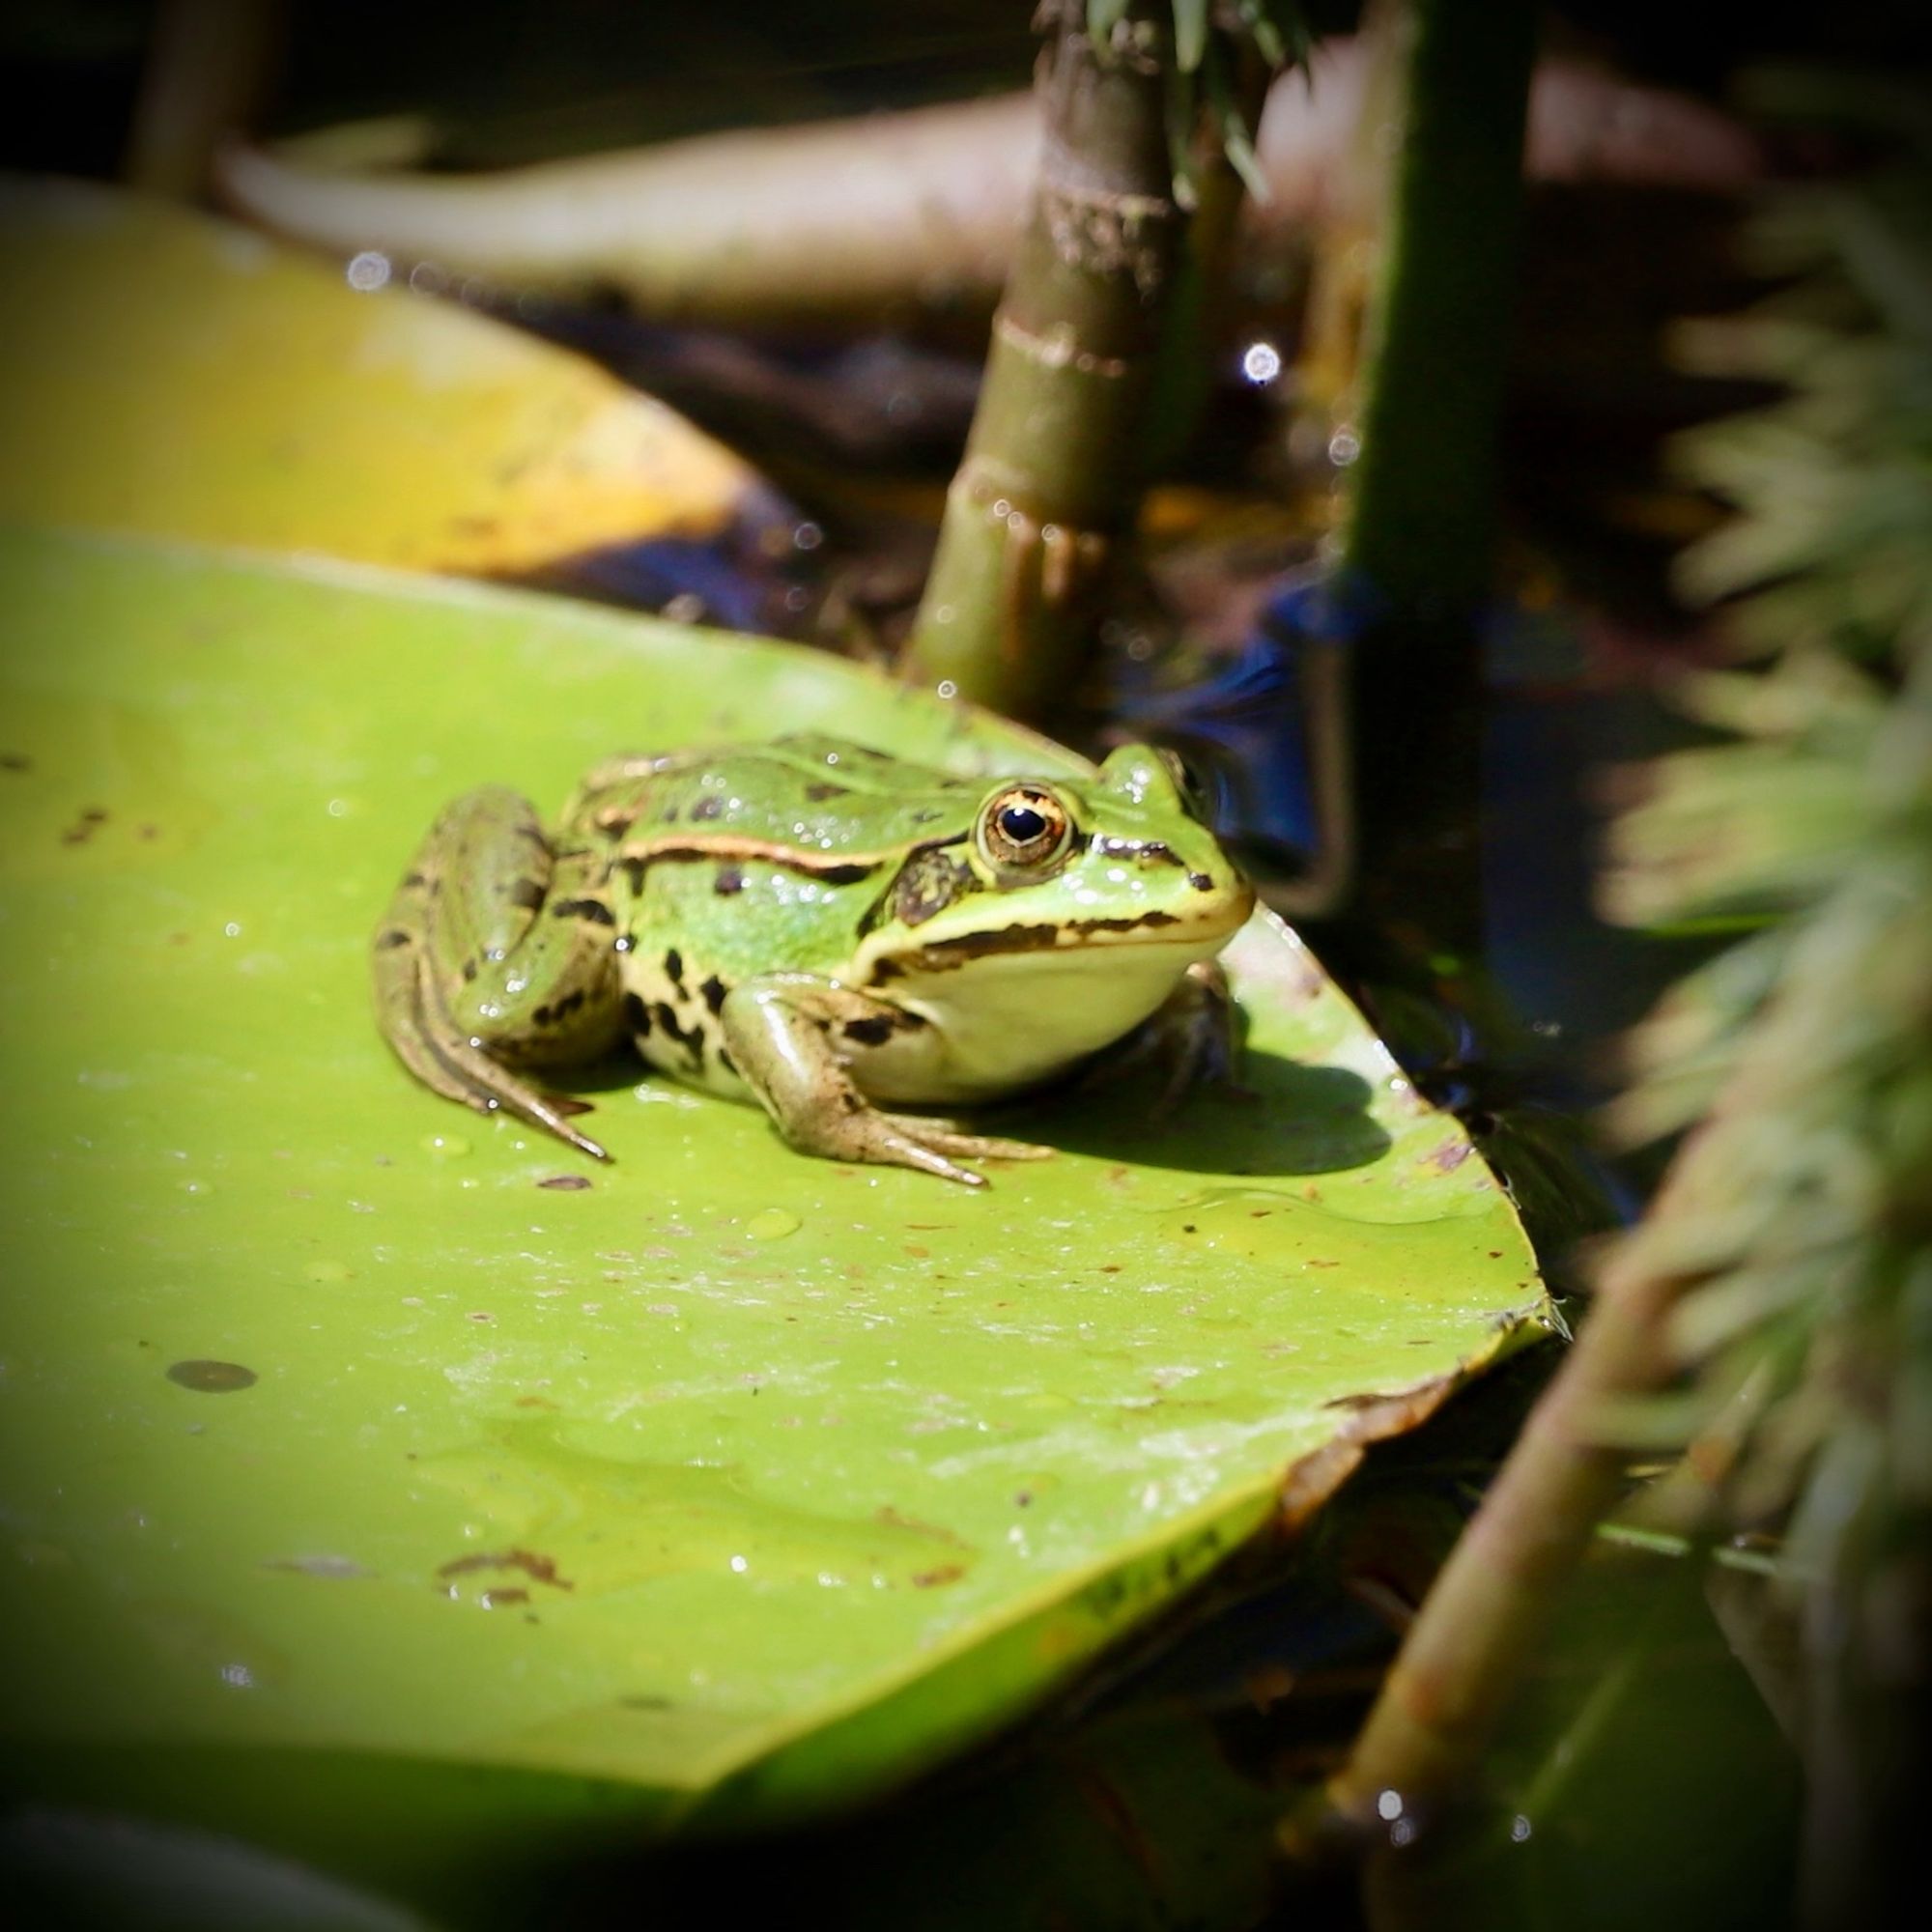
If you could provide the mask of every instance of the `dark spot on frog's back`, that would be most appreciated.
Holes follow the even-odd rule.
[[[534,881],[526,879],[518,879],[509,887],[507,895],[512,903],[522,909],[533,912],[541,908],[546,897],[544,886]]]
[[[815,781],[805,785],[804,796],[810,802],[824,802],[848,795],[848,788],[836,782],[824,781]]]
[[[652,1029],[652,1018],[649,1009],[636,992],[628,992],[624,995],[623,1006],[625,1022],[631,1033],[637,1037],[648,1037]]]
[[[666,976],[675,989],[681,994],[685,991],[683,976],[683,962],[681,954],[676,948],[668,949],[664,956],[663,965]]]
[[[707,793],[696,800],[691,808],[690,815],[693,820],[703,821],[713,820],[721,816],[724,810],[724,800],[715,793]]]
[[[598,899],[584,897],[559,900],[552,908],[553,916],[559,919],[575,918],[607,927],[615,926],[615,917],[611,908]]]
[[[377,942],[378,949],[387,951],[411,944],[411,936],[407,931],[392,928],[382,933]]]
[[[707,1008],[714,1015],[719,1013],[729,990],[716,975],[712,975],[701,983],[699,990]]]
[[[724,896],[736,895],[744,890],[746,882],[743,872],[733,866],[720,868],[714,877],[713,890],[715,895]]]
[[[1188,876],[1188,885],[1196,891],[1207,892],[1214,889],[1215,882],[1209,874],[1199,872],[1190,872]]]

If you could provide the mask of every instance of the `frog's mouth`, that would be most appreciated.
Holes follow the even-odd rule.
[[[943,973],[993,955],[1052,952],[1068,953],[1105,946],[1131,946],[1137,952],[1184,949],[1202,956],[1214,951],[1246,922],[1254,903],[1252,894],[1232,897],[1215,915],[1193,918],[1156,908],[1140,914],[1012,925],[934,939],[924,945],[875,960],[870,976],[873,982],[896,977]]]

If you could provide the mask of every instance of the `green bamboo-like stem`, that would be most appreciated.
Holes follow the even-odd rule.
[[[1399,152],[1382,224],[1383,249],[1368,323],[1366,392],[1342,553],[1343,580],[1361,599],[1371,625],[1357,658],[1351,697],[1358,768],[1378,775],[1360,801],[1361,876],[1379,908],[1413,918],[1419,901],[1438,941],[1466,951],[1480,931],[1473,830],[1478,813],[1481,672],[1477,621],[1491,585],[1496,523],[1496,447],[1508,355],[1527,97],[1536,32],[1532,0],[1397,0],[1385,19],[1390,56],[1400,67]]]
[[[905,659],[905,675],[1019,716],[1034,715],[1074,676],[1090,639],[1115,545],[1131,521],[1144,472],[1139,446],[1183,220],[1173,193],[1165,117],[1173,37],[1166,0],[1129,4],[1103,48],[1090,40],[1080,0],[1058,0],[1039,81],[1044,128],[1039,181],[1002,304],[968,449],[951,489],[935,559]]]
[[[1368,396],[1354,469],[1344,561],[1401,610],[1473,611],[1489,592],[1494,530],[1496,432],[1508,355],[1528,84],[1534,47],[1535,10],[1528,0],[1408,0],[1391,23],[1406,71],[1402,106],[1401,152],[1385,229],[1382,268],[1370,321]]]

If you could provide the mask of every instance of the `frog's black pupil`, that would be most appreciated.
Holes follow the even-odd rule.
[[[1040,838],[1047,831],[1047,822],[1043,814],[1030,807],[1014,805],[1005,808],[1001,814],[1001,827],[1006,836],[1017,845],[1029,844]]]

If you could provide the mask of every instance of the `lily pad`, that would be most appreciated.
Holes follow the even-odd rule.
[[[487,778],[559,803],[580,768],[615,749],[728,741],[817,726],[969,770],[1072,769],[1072,755],[995,721],[818,656],[482,587],[109,540],[14,535],[1,544],[7,693],[0,735],[0,990],[14,1039],[3,1165],[11,1260],[0,1418],[14,1628],[6,1662],[12,1758],[49,1788],[191,1816],[358,1865],[397,1868],[581,1831],[763,1825],[890,1786],[1008,1723],[1245,1545],[1326,1496],[1373,1436],[1404,1427],[1539,1323],[1544,1298],[1516,1213],[1456,1122],[1427,1107],[1293,934],[1260,915],[1229,961],[1251,1026],[1250,1096],[1203,1094],[1158,1126],[1125,1094],[1042,1096],[1001,1117],[1061,1151],[973,1193],[908,1171],[844,1168],[789,1152],[758,1113],[622,1071],[586,1093],[614,1167],[423,1093],[392,1064],[368,1016],[365,941],[397,869],[444,798]]]
[[[0,309],[0,517],[321,554],[394,566],[488,574],[528,573],[598,548],[652,537],[710,535],[760,499],[753,471],[672,412],[581,360],[474,313],[389,281],[386,260],[370,254],[343,272],[232,223],[80,183],[0,184],[0,275],[30,297]]]

